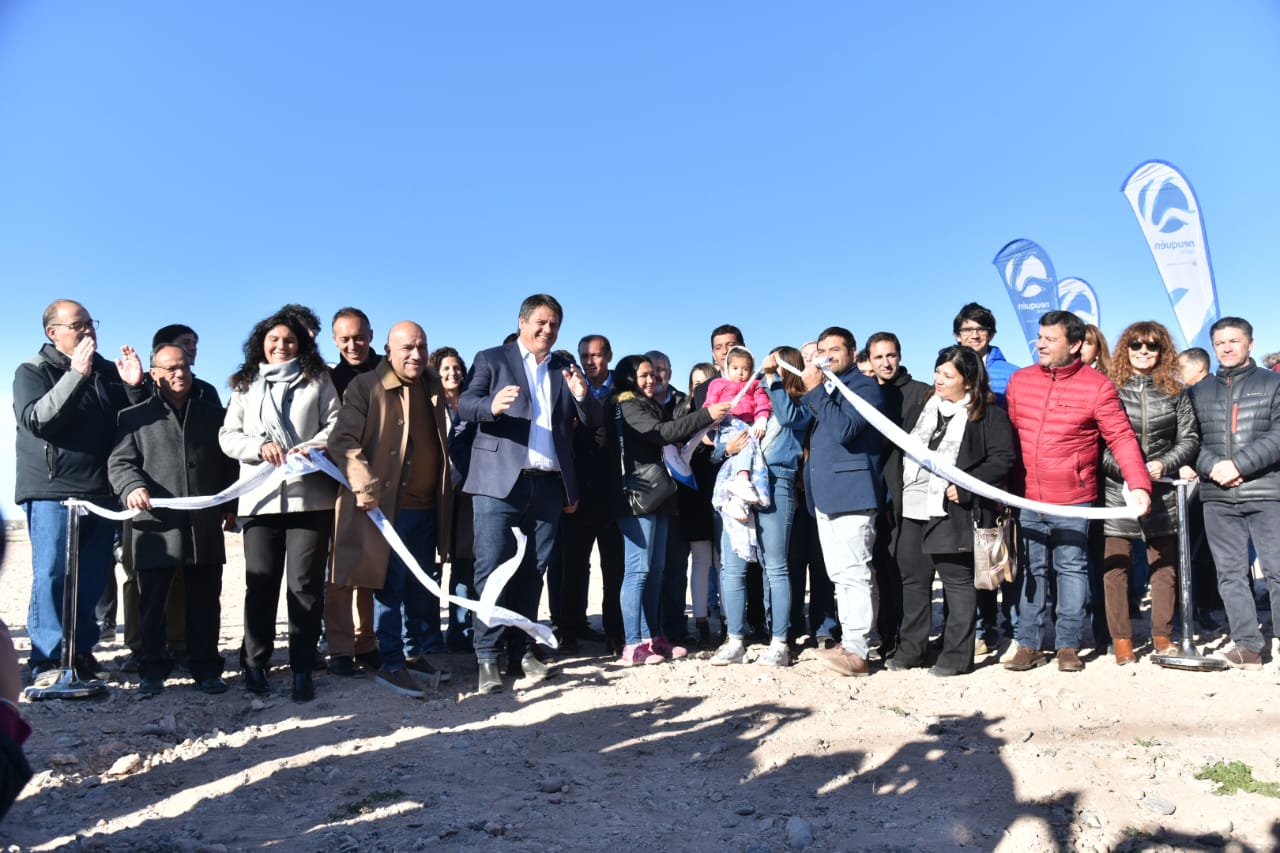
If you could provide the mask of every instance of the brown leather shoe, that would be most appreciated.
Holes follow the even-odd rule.
[[[1046,664],[1049,659],[1048,653],[1037,649],[1033,649],[1025,646],[1019,646],[1013,658],[1003,663],[1004,668],[1013,671],[1026,671]]]
[[[869,667],[866,660],[857,654],[844,649],[840,644],[833,648],[819,651],[818,655],[821,662],[829,669],[847,677],[863,677],[869,675]]]
[[[1116,664],[1121,666],[1136,662],[1136,657],[1133,651],[1133,644],[1131,639],[1125,639],[1113,638],[1113,642]],[[1061,665],[1061,653],[1059,653],[1060,667]],[[1157,646],[1157,652],[1160,650]]]
[[[1057,653],[1057,660],[1059,672],[1078,672],[1083,671],[1084,665],[1078,655],[1078,650],[1073,648],[1060,648]]]
[[[1180,647],[1172,642],[1170,637],[1156,635],[1152,637],[1153,643],[1154,653],[1167,656],[1180,654]]]

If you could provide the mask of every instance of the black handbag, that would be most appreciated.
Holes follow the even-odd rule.
[[[627,467],[624,434],[624,423],[620,403],[615,410],[623,494],[630,514],[634,516],[655,514],[668,499],[675,495],[677,488],[675,483],[668,473],[664,462],[636,463],[630,471]]]

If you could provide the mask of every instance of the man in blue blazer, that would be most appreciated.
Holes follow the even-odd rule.
[[[882,435],[833,387],[828,387],[817,364],[809,363],[802,374],[806,392],[800,400],[814,415],[815,422],[810,439],[810,451],[804,474],[808,508],[817,519],[818,533],[829,576],[834,585],[842,635],[841,646],[818,651],[825,666],[845,676],[868,676],[868,639],[874,619],[872,556],[876,514],[885,504],[885,487],[881,471]],[[819,335],[815,361],[826,360],[828,368],[853,392],[882,410],[883,398],[879,383],[858,371],[855,361],[856,343],[852,332],[840,327],[829,327]]]
[[[536,294],[525,299],[520,308],[517,341],[477,353],[459,401],[459,417],[478,426],[472,445],[470,467],[462,490],[473,496],[475,549],[475,589],[481,597],[492,572],[516,553],[516,543],[510,528],[517,527],[529,538],[522,564],[508,582],[497,602],[531,619],[536,619],[544,572],[552,560],[561,513],[575,511],[578,500],[572,441],[575,420],[593,428],[602,425],[601,406],[589,391],[586,378],[575,364],[552,354],[564,312],[551,295]],[[476,617],[474,643],[479,669],[479,693],[498,693],[504,688],[496,664],[504,628],[486,625]],[[509,649],[511,672],[540,680],[552,674],[535,655],[522,634]]]

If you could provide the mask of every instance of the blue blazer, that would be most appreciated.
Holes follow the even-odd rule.
[[[883,439],[878,430],[862,417],[837,389],[828,392],[823,385],[806,392],[800,402],[813,413],[815,424],[810,437],[810,451],[804,474],[807,505],[811,513],[818,509],[831,516],[857,511],[882,509],[885,503],[885,486],[881,470]],[[883,411],[883,395],[879,384],[853,367],[839,377],[850,390]]]
[[[518,344],[514,343],[479,351],[472,364],[458,406],[460,417],[476,427],[471,449],[470,465],[463,487],[465,493],[503,499],[509,496],[522,469],[526,467],[532,413],[532,398]],[[595,428],[602,424],[601,406],[589,392],[581,403],[575,400],[562,373],[571,363],[553,354],[549,356],[548,372],[551,389],[553,441],[562,476],[566,504],[574,504],[579,500],[572,441],[575,420]],[[521,393],[506,412],[496,418],[491,407],[495,394],[507,385],[518,385]]]

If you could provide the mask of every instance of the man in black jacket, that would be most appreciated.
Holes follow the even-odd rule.
[[[184,580],[184,606],[189,669],[198,689],[207,693],[223,693],[228,685],[221,678],[224,662],[218,650],[221,580],[225,556],[223,524],[235,516],[216,507],[190,511],[153,508],[151,499],[215,495],[236,480],[238,466],[221,451],[218,438],[224,412],[216,402],[194,394],[195,383],[185,351],[175,344],[161,345],[152,353],[150,373],[158,393],[149,400],[122,412],[108,466],[111,484],[127,508],[143,511],[132,522],[131,561],[139,582],[142,648],[140,667],[142,692],[159,694],[174,662],[166,653],[167,628],[166,603],[175,571],[182,569]]]
[[[1218,373],[1187,389],[1201,427],[1202,440],[1196,469],[1200,476],[1206,535],[1217,567],[1219,591],[1223,600],[1233,645],[1220,654],[1234,668],[1260,670],[1264,642],[1252,593],[1249,553],[1250,539],[1261,558],[1269,590],[1273,613],[1280,612],[1280,526],[1280,376],[1257,365],[1250,356],[1253,340],[1251,323],[1239,317],[1224,317],[1211,326],[1211,338],[1219,364]]]
[[[878,597],[876,627],[881,639],[879,651],[882,657],[890,657],[896,649],[903,613],[901,571],[897,560],[894,540],[896,525],[893,507],[877,516],[873,560]],[[931,386],[914,379],[901,363],[901,344],[895,333],[882,331],[872,334],[867,340],[866,349],[872,373],[880,385],[884,402],[883,411],[896,425],[909,432],[913,425],[903,423],[903,411],[916,411]],[[895,448],[890,445],[882,456],[889,495],[901,494],[900,466],[892,462],[898,455]]]
[[[80,303],[60,298],[44,309],[43,322],[47,342],[36,356],[17,367],[14,383],[14,407],[17,423],[16,502],[24,507],[32,551],[33,580],[27,629],[31,640],[30,670],[37,687],[47,686],[55,680],[62,651],[62,602],[65,571],[67,508],[60,502],[70,497],[108,503],[113,500],[106,470],[119,411],[146,398],[141,362],[132,347],[124,346],[115,365],[97,353],[96,322]],[[79,562],[73,661],[80,678],[94,678],[98,667],[90,652],[100,637],[94,609],[111,574],[114,522],[92,515],[81,518],[79,530]]]

